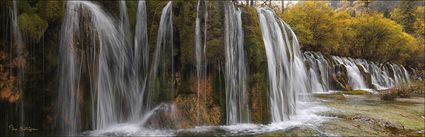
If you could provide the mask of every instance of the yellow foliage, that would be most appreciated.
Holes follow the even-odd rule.
[[[303,50],[319,51],[325,54],[363,58],[374,61],[383,62],[389,62],[400,63],[414,67],[419,67],[424,66],[422,60],[423,53],[419,53],[420,47],[416,45],[423,45],[423,38],[425,31],[424,16],[424,7],[417,7],[413,15],[416,19],[414,27],[416,35],[421,36],[416,38],[410,34],[405,32],[406,17],[410,15],[411,10],[403,8],[395,8],[391,14],[393,20],[385,18],[382,13],[367,10],[366,6],[364,1],[360,2],[356,2],[351,6],[346,2],[340,2],[340,8],[335,10],[329,6],[329,2],[317,1],[306,1],[300,2],[286,10],[284,13],[279,15],[291,26],[298,37]],[[404,2],[403,7],[408,7],[412,4],[408,2]],[[368,12],[360,12],[365,10]],[[397,23],[403,23],[403,25]]]

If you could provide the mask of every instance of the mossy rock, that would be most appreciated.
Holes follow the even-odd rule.
[[[369,91],[363,90],[352,90],[348,91],[344,91],[343,93],[345,94],[354,95],[369,94]]]
[[[56,1],[44,1],[46,6],[44,10],[45,14],[45,18],[50,22],[56,21],[62,19],[65,14],[65,9],[64,2],[60,0]]]
[[[343,93],[344,92],[335,92],[337,93],[327,94],[322,94],[316,95],[317,97],[325,99],[332,99],[341,100],[345,100],[346,98]]]
[[[32,14],[24,13],[25,14],[21,14],[18,18],[18,21],[19,27],[22,33],[28,38],[35,41],[36,42],[38,42],[44,34],[44,33],[47,29],[48,25],[47,21],[46,21],[42,19],[36,14]]]

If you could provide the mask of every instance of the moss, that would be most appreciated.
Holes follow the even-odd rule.
[[[214,99],[214,94],[212,94],[213,84],[213,80],[211,75],[207,79],[203,80],[199,83],[202,88],[199,93],[199,99],[196,93],[197,89],[197,85],[193,84],[189,87],[193,94],[185,95],[180,94],[176,99],[176,103],[184,117],[181,123],[180,127],[187,128],[195,126],[200,124],[205,125],[217,125],[222,123],[222,112],[220,107],[218,103]],[[190,78],[189,83],[195,83],[197,79],[194,76]]]
[[[314,96],[325,99],[332,99],[341,100],[345,100],[346,98],[343,93],[344,92],[335,92],[337,93],[327,94],[319,94]]]
[[[30,2],[26,0],[25,1],[21,0],[23,1],[17,1],[17,4],[19,13],[35,13],[38,9],[34,4],[30,4]]]
[[[369,94],[369,92],[364,90],[351,90],[350,91],[346,91],[342,92],[345,94],[354,95],[366,94]]]
[[[363,115],[375,119],[381,119],[392,123],[396,125],[400,125],[405,128],[399,129],[401,132],[406,131],[414,131],[423,130],[425,125],[423,118],[424,114],[424,106],[423,97],[416,97],[399,99],[395,101],[382,101],[379,99],[379,95],[357,95],[355,96],[351,96],[346,99],[346,101],[337,101],[325,103],[325,104],[334,108],[341,111],[333,112],[340,116],[345,115],[346,120],[350,120],[351,117],[355,115]],[[338,129],[333,131],[336,131],[334,132],[338,133]],[[350,135],[348,134],[340,134],[343,135]],[[373,133],[369,135],[374,135]],[[361,130],[368,131],[363,129]],[[354,125],[354,123],[350,123]]]
[[[182,0],[178,0],[173,2],[173,12],[174,16],[173,18],[176,29],[177,36],[175,38],[179,40],[179,43],[177,43],[180,49],[181,54],[180,55],[180,61],[182,66],[186,66],[188,64],[195,64],[195,60],[194,56],[195,50],[194,51],[195,45],[195,40],[194,42],[195,34],[194,36],[195,31],[196,9],[197,2],[193,0],[191,1]]]
[[[250,88],[249,86],[250,94],[250,107],[252,117],[252,121],[256,123],[261,123],[265,124],[269,122],[270,118],[267,95],[268,95],[267,84],[267,68],[265,68],[267,65],[267,60],[266,55],[265,48],[263,44],[262,33],[259,25],[259,19],[255,7],[245,6],[242,14],[242,18],[244,33],[244,44],[248,59],[249,73],[248,77]]]
[[[32,14],[24,13],[25,14],[21,14],[18,18],[18,23],[21,31],[24,35],[30,39],[35,40],[33,41],[38,42],[44,34],[48,26],[48,22],[42,19],[36,14]]]
[[[320,128],[326,132],[331,133],[334,135],[347,136],[383,136],[386,134],[377,132],[375,130],[371,129],[366,126],[357,124],[353,124],[351,120],[339,119],[337,119],[335,120],[323,123],[323,126]]]
[[[271,133],[267,133],[255,136],[258,137],[274,137],[291,136],[320,136],[321,134],[318,130],[313,128],[307,127],[296,127],[289,129],[290,130],[275,132]]]
[[[224,35],[224,25],[223,27],[224,19],[224,14],[223,1],[209,1],[208,4],[208,11],[207,32],[207,50],[207,61],[211,67],[211,70],[215,71],[219,71],[219,66],[224,65],[223,62],[225,62],[224,55],[225,57],[224,46],[224,39],[223,41]]]
[[[62,0],[57,0],[53,1],[39,1],[37,5],[37,8],[40,9],[38,13],[41,17],[49,22],[49,23],[59,21],[64,17],[65,13],[65,2]]]

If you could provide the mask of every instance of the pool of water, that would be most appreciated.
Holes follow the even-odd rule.
[[[332,118],[333,117],[320,116],[319,113],[333,110],[331,108],[323,106],[318,102],[311,102],[307,103],[299,103],[298,106],[297,114],[290,117],[290,120],[268,124],[256,124],[248,123],[231,125],[213,126],[198,126],[193,128],[183,129],[150,129],[140,126],[140,124],[128,123],[116,124],[100,130],[88,131],[82,133],[83,136],[154,136],[152,135],[159,136],[242,136],[263,134],[276,132],[285,131],[298,127],[307,127],[311,129],[316,129],[324,122]]]

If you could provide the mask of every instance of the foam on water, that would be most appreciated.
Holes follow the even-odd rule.
[[[140,125],[138,124],[134,124],[124,123],[122,124],[118,124],[112,125],[106,128],[99,130],[91,131],[83,133],[83,135],[96,136],[174,136],[174,131],[170,130],[161,130],[144,128]]]
[[[116,124],[100,130],[90,131],[83,133],[83,135],[100,136],[153,136],[151,135],[160,136],[165,136],[188,135],[227,135],[231,136],[238,135],[251,135],[274,132],[277,131],[283,131],[291,129],[295,127],[303,127],[316,128],[326,121],[333,118],[331,117],[321,116],[316,114],[323,112],[332,111],[331,108],[319,105],[317,102],[299,102],[299,108],[296,115],[291,116],[291,120],[273,123],[265,125],[261,124],[240,124],[217,126],[198,126],[193,128],[185,129],[151,129],[142,127],[140,124],[128,123],[120,124]]]

